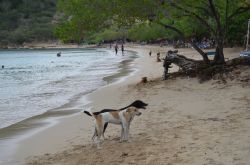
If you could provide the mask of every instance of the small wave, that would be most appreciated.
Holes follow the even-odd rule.
[[[56,68],[69,68],[73,66],[67,65],[57,65]]]
[[[31,69],[34,67],[32,66],[18,67],[7,67],[5,66],[4,70],[20,70]]]
[[[27,96],[24,97],[29,98],[40,97],[38,98],[43,97],[51,97],[55,96],[56,93],[54,92],[46,92],[42,93],[37,93]]]

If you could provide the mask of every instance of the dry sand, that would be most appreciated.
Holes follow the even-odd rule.
[[[119,165],[135,164],[142,165],[183,165],[187,164],[191,165],[195,164],[204,165],[247,165],[250,161],[250,71],[249,67],[245,67],[237,69],[232,73],[226,83],[217,80],[213,80],[200,84],[196,78],[173,78],[166,81],[161,80],[162,70],[163,72],[162,63],[156,63],[156,51],[165,52],[163,48],[150,46],[136,47],[129,48],[138,52],[140,56],[135,62],[136,72],[131,75],[124,80],[102,88],[89,95],[89,100],[92,102],[90,106],[93,112],[105,108],[119,108],[128,104],[137,99],[140,99],[150,104],[146,110],[140,110],[144,113],[133,120],[130,131],[131,137],[131,142],[119,143],[120,126],[110,124],[106,132],[107,139],[102,143],[102,149],[98,149],[92,144],[91,139],[94,127],[92,118],[81,113],[61,119],[59,123],[52,127],[36,134],[22,143],[17,153],[17,157],[29,156],[26,160],[26,164],[30,164],[34,165],[39,164],[78,165]],[[200,57],[191,49],[180,49],[181,53],[196,59]],[[239,51],[234,49],[226,50],[228,59],[239,55]],[[144,75],[151,81],[145,84],[138,83]],[[148,54],[149,50],[154,50],[151,58]],[[175,66],[171,71],[178,70]]]

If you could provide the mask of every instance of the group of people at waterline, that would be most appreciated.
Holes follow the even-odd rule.
[[[119,48],[118,44],[116,43],[114,47],[116,55],[117,55]],[[124,55],[124,47],[123,42],[120,47],[121,51],[122,51],[122,55]],[[110,42],[110,49],[112,49],[112,44]]]

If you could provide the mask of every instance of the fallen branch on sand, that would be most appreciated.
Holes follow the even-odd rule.
[[[179,71],[180,75],[185,75],[193,77],[197,77],[200,79],[200,83],[201,82],[212,79],[216,74],[226,74],[230,72],[238,65],[249,65],[250,67],[250,57],[240,57],[230,60],[229,60],[224,64],[218,64],[211,62],[210,64],[206,64],[202,61],[196,60],[191,59],[179,54],[177,54],[177,51],[169,51],[167,57],[171,62],[180,67]]]

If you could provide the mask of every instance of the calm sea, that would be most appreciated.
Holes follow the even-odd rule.
[[[83,105],[72,103],[81,96],[90,92],[108,83],[102,79],[117,73],[120,69],[120,63],[134,55],[133,53],[128,53],[124,56],[120,55],[115,55],[114,51],[99,49],[62,49],[60,50],[57,49],[53,50],[18,50],[0,51],[0,128],[3,128],[23,120],[43,113],[47,111],[55,109],[69,105],[80,108]],[[57,52],[61,52],[61,57],[56,56]],[[4,69],[2,69],[1,65],[4,65]]]

